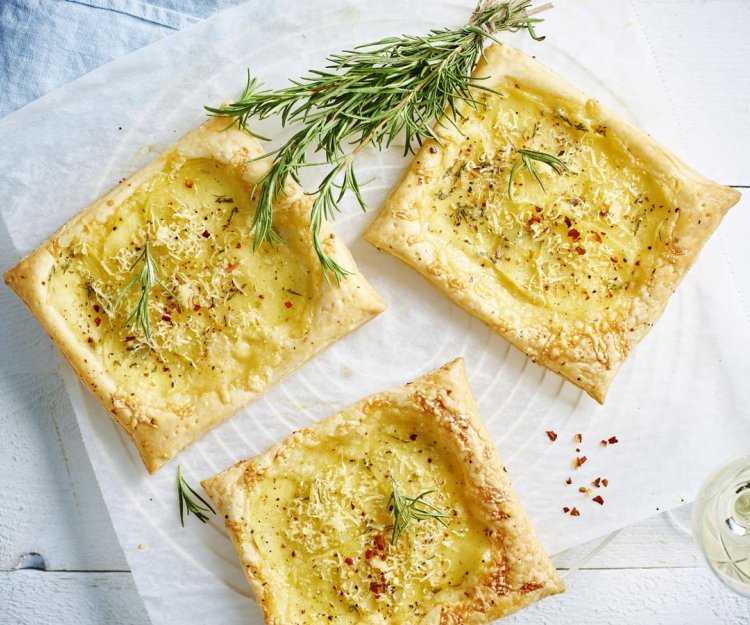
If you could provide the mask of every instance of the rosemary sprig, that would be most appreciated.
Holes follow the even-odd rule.
[[[407,528],[412,520],[417,521],[433,519],[446,527],[449,516],[433,505],[423,499],[435,491],[427,490],[414,497],[401,494],[393,477],[391,476],[392,491],[385,505],[393,515],[393,525],[391,541],[395,547],[401,535]]]
[[[508,184],[508,197],[513,200],[512,189],[513,191],[514,177],[521,168],[526,168],[536,180],[542,189],[542,191],[546,193],[544,185],[538,173],[534,164],[535,161],[546,164],[558,174],[569,171],[567,164],[556,156],[541,152],[523,149],[515,149],[519,157],[514,163],[510,172]]]
[[[432,30],[426,36],[406,36],[389,38],[330,56],[326,69],[313,71],[280,90],[262,89],[259,82],[248,73],[247,85],[239,100],[223,107],[205,107],[211,115],[228,118],[249,132],[248,123],[253,116],[261,119],[280,114],[283,125],[298,123],[302,126],[286,143],[266,156],[273,156],[272,166],[252,191],[258,194],[256,212],[252,224],[254,249],[266,241],[272,244],[281,240],[273,226],[273,202],[280,197],[289,178],[299,183],[299,169],[313,165],[332,166],[317,187],[311,211],[311,230],[314,248],[328,280],[331,273],[338,283],[348,272],[327,254],[320,240],[322,218],[333,219],[345,194],[353,191],[360,206],[365,209],[353,163],[355,155],[365,146],[372,145],[378,149],[387,148],[403,131],[405,155],[429,137],[441,143],[432,126],[447,110],[449,122],[455,125],[461,104],[477,108],[474,90],[492,91],[470,75],[485,42],[499,32],[525,30],[536,40],[544,39],[536,34],[535,25],[542,20],[531,16],[550,5],[530,10],[531,0],[480,0],[468,23],[461,28]],[[309,163],[308,153],[322,153],[324,163]]]
[[[136,327],[141,329],[148,340],[151,336],[149,314],[149,294],[154,285],[158,285],[175,300],[179,303],[179,299],[163,282],[159,276],[159,271],[150,250],[149,240],[147,238],[143,250],[131,267],[129,271],[133,271],[140,261],[144,261],[141,269],[122,291],[115,302],[115,308],[136,282],[141,286],[141,295],[136,305],[128,317],[124,325],[127,329],[133,322]]]
[[[207,523],[209,511],[214,514],[216,513],[212,506],[188,484],[182,475],[180,466],[178,464],[177,473],[177,489],[178,493],[180,517],[181,524],[184,528],[184,510],[187,510],[187,515],[193,514],[197,519],[203,523]]]

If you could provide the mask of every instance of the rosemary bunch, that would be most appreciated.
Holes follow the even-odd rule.
[[[433,492],[432,490],[425,491],[414,497],[401,494],[393,477],[391,477],[392,492],[386,502],[386,506],[392,514],[394,518],[391,541],[395,547],[401,535],[407,528],[412,520],[417,521],[432,519],[447,527],[446,519],[450,517],[443,513],[440,509],[424,500],[425,497]]]
[[[273,227],[273,203],[282,193],[289,177],[299,183],[299,169],[315,164],[308,160],[309,154],[320,153],[329,169],[319,184],[311,211],[311,229],[314,247],[327,279],[331,273],[337,282],[348,273],[326,253],[320,240],[322,218],[333,219],[345,194],[350,191],[365,210],[353,163],[356,155],[365,145],[386,148],[403,132],[406,155],[426,138],[439,140],[433,129],[434,124],[447,110],[449,122],[453,123],[462,104],[478,106],[472,90],[490,90],[470,75],[486,40],[501,31],[525,30],[537,41],[535,26],[541,20],[531,16],[548,6],[530,12],[531,0],[481,0],[466,25],[457,29],[437,29],[424,36],[406,36],[389,38],[330,56],[326,69],[313,71],[281,90],[262,89],[260,83],[249,74],[246,87],[239,100],[222,107],[205,107],[211,115],[228,118],[249,132],[248,123],[253,116],[261,119],[280,114],[283,124],[299,123],[302,127],[286,143],[268,155],[273,157],[272,168],[257,182],[257,207],[252,226],[254,249],[266,241],[273,243],[281,240]]]

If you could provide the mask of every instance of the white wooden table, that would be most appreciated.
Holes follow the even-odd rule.
[[[14,324],[2,324],[0,334],[0,625],[53,623],[83,625],[106,623],[141,625],[149,623],[112,528],[59,377],[55,373],[50,343],[39,329],[21,337],[10,330]],[[701,171],[723,183],[746,188],[746,196],[727,218],[720,234],[728,253],[747,262],[750,255],[750,166],[745,145],[750,141],[750,0],[637,0],[638,10],[682,129],[691,144],[686,159]],[[622,530],[607,547],[567,579],[568,593],[545,601],[506,622],[590,625],[667,623],[677,625],[743,624],[750,622],[750,603],[724,589],[704,566],[688,532],[689,508],[667,513]],[[0,288],[0,308],[5,318],[27,314],[7,288]],[[595,547],[596,543],[573,550],[555,559],[562,570],[571,567]],[[4,233],[0,228],[0,267],[5,269],[15,262]],[[736,275],[735,280],[750,312],[750,275]]]

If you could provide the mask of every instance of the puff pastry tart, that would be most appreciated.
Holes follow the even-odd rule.
[[[520,609],[544,597],[563,591],[563,586],[521,506],[472,397],[463,364],[459,359],[402,387],[375,394],[305,430],[301,430],[261,455],[239,463],[202,484],[220,511],[268,624],[394,624],[486,623]],[[415,514],[399,533],[393,526],[414,499],[424,515]]]
[[[339,287],[327,284],[312,250],[309,228],[310,197],[291,184],[275,209],[274,226],[287,243],[252,250],[251,221],[254,213],[250,193],[268,166],[266,161],[248,162],[263,153],[257,140],[219,120],[211,120],[177,142],[173,147],[83,211],[4,276],[7,283],[22,297],[84,382],[135,443],[148,470],[153,472],[182,449],[322,350],[384,309],[382,300],[355,269],[354,259],[326,225],[325,244],[338,263],[354,272]],[[134,285],[119,302],[117,298],[139,269],[133,267],[148,242],[165,288],[153,287],[149,293],[150,337],[125,322],[140,298],[140,287]]]
[[[367,240],[412,266],[452,299],[539,363],[573,382],[601,403],[623,360],[661,315],[668,299],[727,210],[738,201],[739,193],[704,178],[639,130],[625,122],[531,58],[503,45],[489,47],[474,74],[496,94],[477,91],[477,109],[465,106],[456,127],[446,119],[435,129],[443,144],[427,141],[365,235]],[[559,175],[545,164],[531,161],[539,180],[524,166],[521,150],[543,152],[562,159],[570,170]]]

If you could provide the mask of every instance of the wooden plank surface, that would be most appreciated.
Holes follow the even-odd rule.
[[[51,348],[40,329],[27,336],[10,335],[7,323],[0,328],[0,432],[3,436],[0,464],[0,625],[48,623],[81,624],[113,622],[145,625],[148,621],[113,531],[54,365]],[[688,144],[687,159],[699,169],[722,182],[746,187],[750,199],[750,162],[744,157],[750,133],[750,118],[746,110],[750,97],[750,84],[746,78],[750,49],[750,3],[746,0],[639,0],[635,3]],[[658,516],[621,531],[608,546],[568,580],[569,590],[563,597],[550,599],[506,622],[511,623],[559,624],[658,623],[690,625],[747,623],[750,619],[750,603],[726,592],[705,569],[689,535],[689,508]],[[729,258],[750,260],[746,238],[750,230],[750,200],[746,199],[729,216],[720,234]],[[597,540],[555,558],[558,568],[571,568],[597,545]],[[29,314],[6,287],[0,288],[0,308],[9,316]],[[6,268],[14,262],[5,233],[0,231],[0,266]],[[734,277],[745,302],[750,305],[750,279],[741,275]]]

